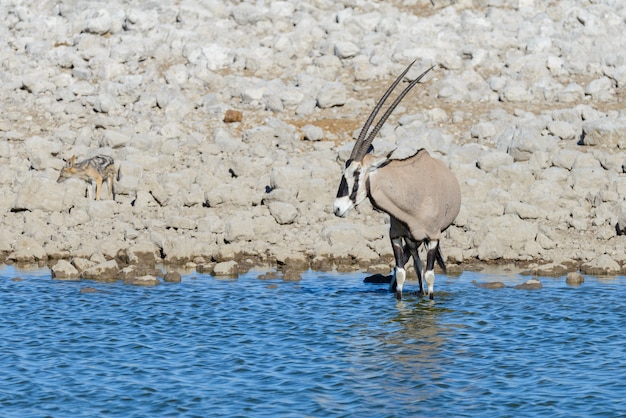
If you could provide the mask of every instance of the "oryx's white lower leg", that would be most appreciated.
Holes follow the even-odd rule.
[[[434,265],[437,254],[439,242],[437,241],[431,241],[427,243],[427,256],[426,271],[424,277],[427,287],[428,294],[430,299],[434,299],[434,284],[435,280]]]
[[[434,295],[434,289],[435,275],[433,270],[429,270],[425,272],[425,279],[427,287],[428,294],[430,299],[433,299]]]
[[[395,283],[395,289],[397,301],[402,299],[402,293],[403,285],[405,281],[406,277],[406,271],[404,268],[396,267],[394,270],[394,278],[392,279],[392,283],[396,282]],[[393,291],[391,288],[390,286],[390,290]]]

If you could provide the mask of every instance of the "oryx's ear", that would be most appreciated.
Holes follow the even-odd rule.
[[[385,155],[384,156],[376,157],[372,157],[372,162],[370,166],[369,167],[369,171],[373,171],[385,165],[389,162],[391,156],[396,149],[394,147],[394,149]]]

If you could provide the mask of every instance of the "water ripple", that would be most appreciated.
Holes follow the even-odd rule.
[[[409,292],[400,304],[380,285],[362,283],[362,275],[308,272],[299,283],[258,279],[252,273],[235,280],[218,280],[209,276],[183,277],[183,283],[146,288],[113,283],[89,283],[97,292],[80,293],[86,283],[52,281],[47,270],[27,272],[6,268],[0,271],[0,368],[0,414],[4,417],[57,416],[88,417],[202,416],[213,415],[242,416],[442,416],[616,416],[626,412],[626,340],[624,336],[626,277],[600,280],[588,278],[582,287],[568,287],[562,279],[542,279],[545,287],[538,291],[522,291],[507,287],[498,291],[474,287],[470,281],[500,280],[496,277],[467,272],[455,279],[439,275],[434,302]],[[19,274],[21,281],[10,280]]]

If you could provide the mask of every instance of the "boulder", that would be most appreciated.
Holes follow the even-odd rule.
[[[167,271],[163,278],[164,283],[165,282],[170,282],[177,283],[181,282],[182,279],[180,273],[173,271]]]
[[[142,276],[129,278],[123,280],[124,284],[132,285],[145,286],[153,286],[161,284],[161,281],[157,278],[153,276],[149,275]]]
[[[41,244],[31,237],[23,236],[17,239],[13,253],[8,258],[12,260],[23,263],[30,263],[38,261],[42,261],[47,259],[47,253]]]
[[[581,142],[584,145],[603,145],[613,147],[626,148],[626,119],[613,119],[605,118],[603,119],[587,122],[583,124],[583,128]]]
[[[232,260],[230,261],[220,262],[216,264],[213,268],[212,274],[216,276],[238,276],[238,263]]]
[[[69,262],[65,260],[60,260],[51,268],[52,278],[56,279],[65,280],[77,280],[80,278],[80,274],[78,270]]]
[[[540,281],[536,279],[531,279],[521,284],[515,286],[515,289],[522,290],[534,290],[541,289],[542,285]]]
[[[577,272],[569,272],[566,277],[566,283],[569,285],[579,285],[583,283],[584,281],[584,276]]]
[[[119,278],[118,274],[119,270],[117,262],[114,260],[109,260],[96,265],[83,271],[80,275],[85,279],[100,281],[115,281]]]
[[[317,106],[323,109],[335,106],[341,106],[345,104],[347,96],[347,91],[345,87],[342,83],[338,82],[328,82],[322,87],[316,96]]]
[[[587,262],[582,264],[580,268],[581,273],[585,274],[594,275],[618,275],[621,271],[621,267],[609,254],[603,254]]]
[[[292,224],[299,214],[297,208],[293,205],[289,203],[276,201],[269,203],[268,208],[271,214],[278,224],[285,225]]]

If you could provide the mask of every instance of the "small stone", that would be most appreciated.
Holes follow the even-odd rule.
[[[166,282],[173,282],[178,283],[182,281],[180,273],[173,271],[169,271],[164,275],[163,280]]]
[[[256,277],[260,280],[271,280],[280,278],[280,275],[275,271],[271,271],[259,275]]]
[[[354,57],[356,55],[357,55],[360,49],[358,46],[351,42],[345,41],[335,43],[334,50],[335,55],[342,59]]]
[[[322,108],[328,108],[336,106],[341,106],[345,104],[347,96],[347,92],[345,87],[342,83],[338,82],[329,82],[324,85],[318,93],[316,99],[318,107]]]
[[[577,272],[570,272],[569,274],[568,272],[566,279],[566,283],[570,285],[579,285],[583,283],[584,281],[584,276]]]
[[[82,272],[82,277],[86,279],[101,281],[113,281],[118,279],[118,274],[119,270],[116,260],[109,260],[89,268]]]
[[[234,110],[232,109],[227,109],[225,113],[223,121],[226,123],[230,123],[241,122],[242,120],[242,116],[243,116],[241,111]]]
[[[270,213],[278,224],[283,225],[292,224],[295,220],[298,217],[299,213],[296,207],[290,203],[275,201],[277,202],[272,202],[268,205]]]
[[[213,275],[218,276],[236,276],[238,271],[238,265],[236,261],[230,260],[232,261],[228,261],[217,263],[213,268]]]
[[[536,279],[531,279],[529,280],[516,286],[515,285],[515,289],[522,290],[532,290],[541,289],[542,285],[540,281]]]
[[[59,260],[51,269],[52,274],[52,278],[64,280],[76,280],[80,278],[80,274],[78,270],[69,262],[65,260]]]
[[[321,141],[324,137],[324,133],[321,127],[309,124],[308,124],[302,127],[303,139],[311,141]]]
[[[499,281],[495,282],[479,283],[474,280],[472,282],[476,287],[490,289],[500,289],[505,287],[504,283]]]
[[[160,280],[154,276],[150,275],[145,276],[129,278],[124,280],[124,284],[136,285],[143,286],[152,286],[160,284]]]

